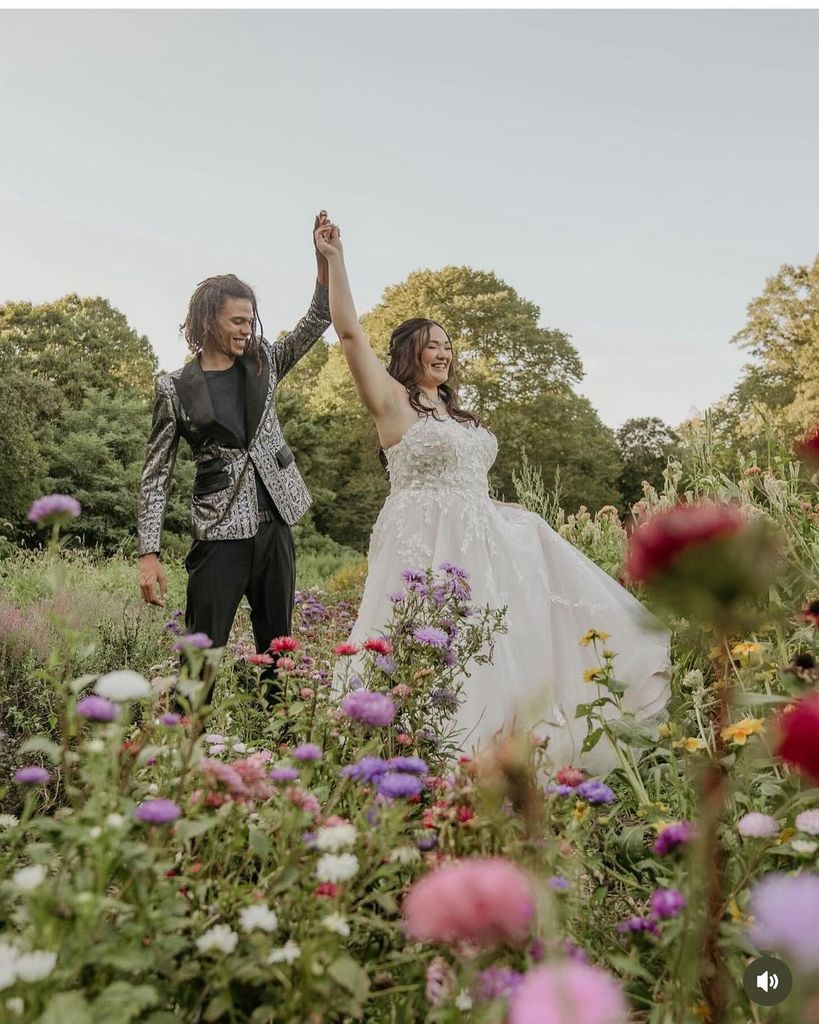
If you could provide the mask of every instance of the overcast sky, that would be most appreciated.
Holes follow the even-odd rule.
[[[350,273],[362,313],[412,270],[458,263],[493,271],[542,310],[542,324],[569,332],[587,370],[581,389],[613,428],[632,415],[657,415],[674,424],[731,389],[745,357],[728,339],[744,323],[745,307],[782,263],[809,262],[819,251],[819,139],[815,109],[819,88],[819,12],[701,11],[18,12],[0,11],[0,114],[4,155],[0,177],[0,299],[50,300],[70,291],[107,296],[151,342],[164,370],[183,364],[186,350],[177,330],[194,284],[212,273],[236,272],[256,286],[268,335],[295,323],[311,295],[313,274],[310,234],[314,210],[324,205],[343,227]]]

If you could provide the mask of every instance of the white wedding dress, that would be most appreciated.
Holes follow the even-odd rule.
[[[538,737],[549,736],[548,755],[556,767],[572,764],[603,774],[619,763],[604,737],[591,752],[580,754],[587,727],[585,718],[574,719],[576,705],[596,698],[597,685],[583,681],[583,670],[600,664],[591,649],[580,646],[580,637],[592,627],[610,634],[605,646],[617,652],[615,674],[627,687],[621,702],[640,719],[656,718],[669,698],[669,636],[628,591],[558,534],[540,517],[523,509],[495,504],[489,497],[487,475],[498,453],[497,439],[487,429],[429,415],[416,421],[397,444],[386,450],[392,489],[373,527],[368,554],[368,573],[359,613],[349,640],[356,643],[384,633],[393,612],[388,595],[403,588],[402,570],[436,568],[447,560],[471,572],[472,606],[507,607],[506,634],[496,634],[493,663],[468,666],[456,719],[463,751],[485,746],[498,729],[517,723],[535,728]]]

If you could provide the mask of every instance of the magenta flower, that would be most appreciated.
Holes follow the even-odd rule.
[[[28,520],[41,526],[67,523],[70,519],[79,517],[81,513],[81,506],[77,499],[67,495],[59,494],[53,494],[41,497],[34,501],[27,514]]]
[[[614,977],[598,967],[570,960],[561,963],[536,967],[527,973],[511,997],[508,1020],[510,1024],[542,1024],[547,1021],[551,1024],[626,1024],[629,1016],[626,1001]]]
[[[510,967],[488,967],[478,975],[475,985],[475,994],[480,1001],[488,1001],[496,999],[507,998],[513,994],[518,988],[523,979],[523,975]]]
[[[670,824],[661,830],[655,840],[653,849],[658,855],[663,856],[689,841],[694,836],[694,827],[690,821],[681,821]]]
[[[42,785],[48,783],[50,779],[50,774],[46,769],[39,766],[23,766],[16,772],[14,777],[16,782],[21,784],[36,785]]]
[[[299,774],[298,770],[290,766],[283,766],[272,769],[269,773],[269,778],[274,781],[281,782],[289,782],[299,780]]]
[[[322,751],[320,747],[313,743],[303,743],[292,750],[292,755],[296,760],[303,761],[317,761],[322,759]]]
[[[661,918],[670,918],[679,914],[686,904],[685,896],[679,890],[671,889],[658,889],[652,894],[650,902],[652,913]]]
[[[202,632],[188,634],[181,637],[173,646],[173,651],[183,651],[186,646],[192,646],[199,649],[206,649],[213,646],[213,641],[208,635]]]
[[[182,719],[182,715],[175,713],[166,713],[161,716],[160,719],[161,724],[168,726],[174,726],[180,724]]]
[[[389,696],[362,688],[348,693],[342,701],[340,706],[343,713],[369,727],[379,727],[386,726],[392,723],[396,713],[395,705]]]
[[[618,933],[624,934],[629,933],[647,932],[655,935],[659,935],[659,931],[653,917],[635,915],[618,924],[616,929]]]
[[[432,626],[419,626],[414,629],[412,634],[416,641],[423,645],[438,648],[445,648],[449,641],[449,635],[445,630]]]
[[[381,795],[390,798],[405,798],[417,796],[423,790],[423,782],[417,775],[401,772],[388,771],[378,776],[375,781],[376,788]]]
[[[173,801],[165,798],[156,798],[144,801],[135,808],[133,814],[136,819],[146,824],[168,824],[179,818],[182,812],[180,807]]]
[[[76,712],[79,716],[92,721],[112,721],[118,717],[119,709],[114,703],[99,695],[91,694],[81,699],[76,706]]]

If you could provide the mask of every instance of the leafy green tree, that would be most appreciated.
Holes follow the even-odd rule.
[[[42,493],[46,467],[36,435],[41,423],[40,415],[48,406],[48,389],[27,375],[16,371],[0,374],[0,532],[11,537],[16,536],[24,524],[26,511],[34,499]]]
[[[616,432],[616,440],[623,465],[618,481],[618,486],[625,504],[629,507],[643,497],[642,482],[646,481],[656,488],[662,489],[663,475],[669,456],[678,454],[679,436],[658,417],[641,417],[628,419]]]

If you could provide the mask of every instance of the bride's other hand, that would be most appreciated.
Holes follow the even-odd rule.
[[[317,251],[323,256],[328,259],[339,258],[343,255],[343,247],[341,241],[340,228],[328,220],[318,226],[315,232],[315,243]]]

